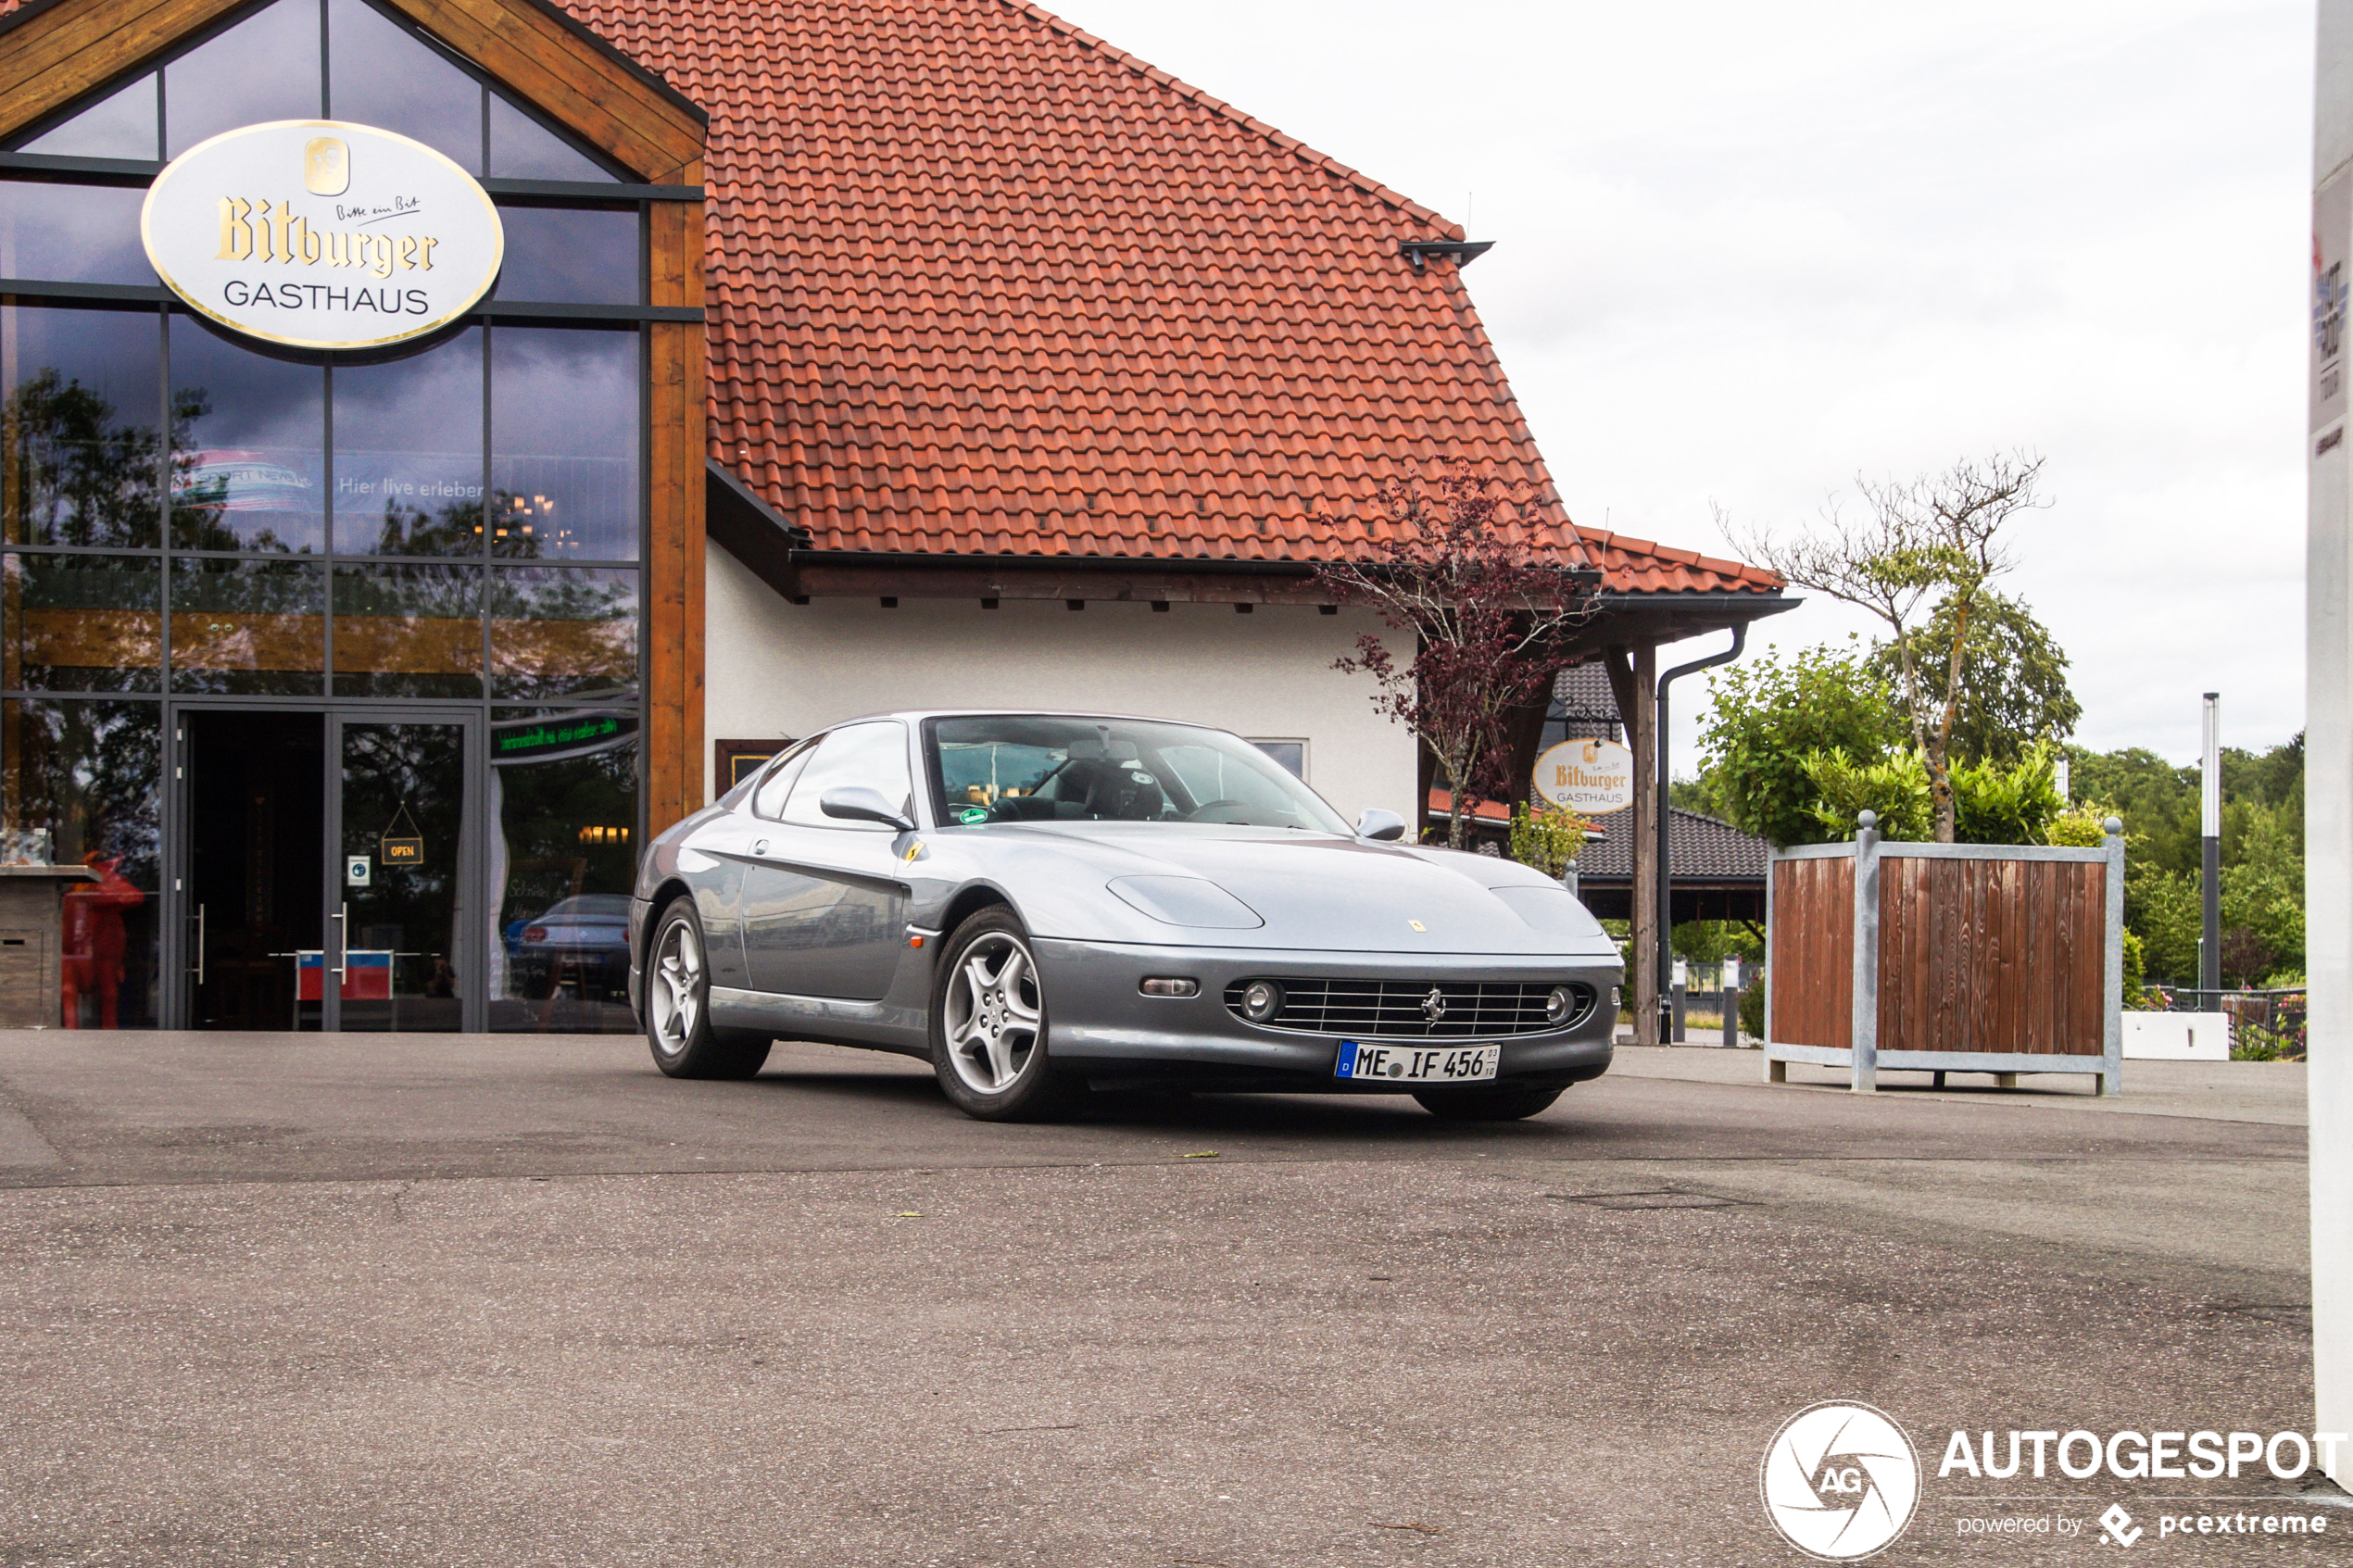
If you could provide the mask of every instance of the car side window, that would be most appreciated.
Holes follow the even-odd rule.
[[[786,754],[772,765],[754,791],[751,806],[754,814],[769,820],[779,820],[792,785],[814,748],[804,746]]]
[[[889,832],[883,824],[849,821],[825,816],[820,808],[824,794],[841,787],[871,788],[901,813],[912,812],[912,782],[907,758],[907,740],[904,726],[893,720],[845,726],[824,736],[792,785],[781,820],[791,824]]]

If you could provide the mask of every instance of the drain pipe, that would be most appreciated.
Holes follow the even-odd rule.
[[[1670,986],[1672,972],[1671,867],[1669,858],[1670,794],[1668,685],[1681,676],[1730,662],[1743,652],[1747,623],[1731,626],[1732,643],[1725,652],[1676,667],[1663,673],[1657,680],[1655,721],[1657,748],[1656,786],[1657,932],[1656,959],[1661,1012],[1659,1035],[1661,1044],[1671,1043]]]

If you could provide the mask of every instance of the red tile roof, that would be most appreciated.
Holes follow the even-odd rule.
[[[711,455],[825,549],[1299,561],[1332,558],[1363,542],[1375,489],[1416,464],[1454,460],[1537,487],[1532,533],[1619,588],[1651,591],[1778,588],[1769,573],[1574,526],[1567,515],[1453,260],[1409,263],[1400,242],[1465,237],[1439,214],[1031,5],[994,0],[560,0],[567,10],[710,113],[708,189]]]
[[[1464,236],[1435,212],[1035,6],[1008,0],[566,0],[578,16],[708,109],[712,455],[825,549],[1262,559],[1326,559],[1362,541],[1373,491],[1412,463],[1456,459],[1539,486],[1536,533],[1629,589],[1778,587],[1768,575],[1603,534],[1605,564],[1581,547],[1453,261],[1414,269],[1400,242]]]

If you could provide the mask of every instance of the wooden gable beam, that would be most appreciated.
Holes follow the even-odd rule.
[[[648,183],[699,185],[707,119],[691,103],[551,5],[534,0],[387,0],[388,4],[513,93]],[[241,0],[56,0],[0,20],[0,135],[36,122],[116,79],[142,69],[185,39],[237,9]]]

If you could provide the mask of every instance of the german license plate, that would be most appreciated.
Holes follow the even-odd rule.
[[[1405,1083],[1452,1083],[1495,1079],[1499,1069],[1500,1047],[1496,1045],[1437,1047],[1361,1045],[1352,1041],[1342,1041],[1336,1064],[1336,1076],[1342,1079],[1378,1080]]]

